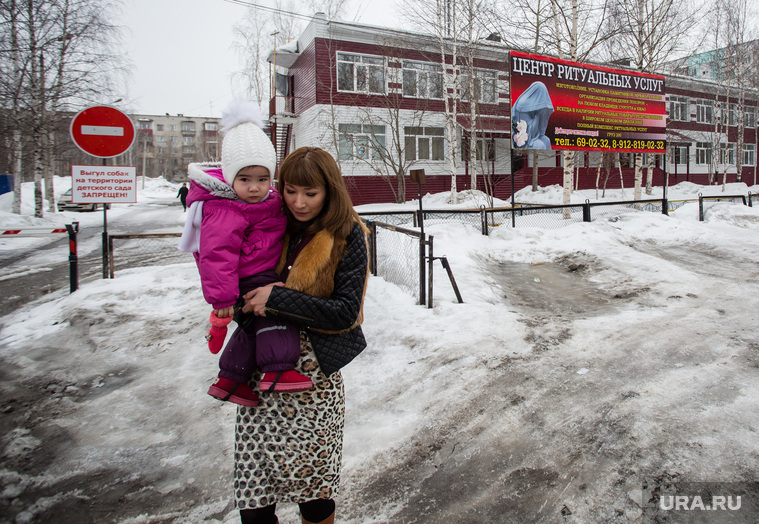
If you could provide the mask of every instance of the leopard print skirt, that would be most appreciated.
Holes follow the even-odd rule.
[[[279,503],[298,503],[319,498],[334,498],[339,488],[342,453],[344,418],[344,392],[342,376],[338,371],[327,378],[320,370],[314,352],[306,334],[301,332],[301,357],[295,369],[312,379],[315,387],[308,391],[295,393],[259,393],[261,403],[253,408],[239,406],[237,412],[234,461],[234,490],[237,509],[252,509]],[[260,376],[257,372],[252,378],[251,387],[258,383]]]

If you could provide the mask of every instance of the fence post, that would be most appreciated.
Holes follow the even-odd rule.
[[[487,214],[485,210],[485,206],[481,204],[480,209],[481,227],[481,231],[484,236],[488,236],[489,234],[489,227],[487,221]]]
[[[114,279],[115,277],[114,245],[114,240],[112,236],[108,236],[108,254],[109,276],[110,279]]]
[[[70,251],[69,258],[70,280],[70,293],[72,293],[78,289],[79,285],[78,265],[77,244],[77,236],[79,228],[79,222],[74,222],[71,224],[66,224],[66,228],[69,236],[69,247]]]
[[[583,222],[591,222],[591,210],[590,201],[586,199],[585,203],[583,205]]]
[[[464,303],[454,277],[449,263],[448,262],[447,257],[443,256],[444,257],[440,257],[441,262],[443,266],[446,270],[455,294],[459,303]]]
[[[426,281],[425,276],[426,272],[425,267],[426,249],[426,244],[425,239],[423,234],[419,239],[419,286],[420,294],[419,305],[426,305],[425,291],[426,285],[425,286]]]
[[[662,201],[662,214],[669,216],[668,215],[668,200],[665,198],[663,198]]]
[[[428,288],[427,307],[432,309],[433,305],[433,264],[434,260],[433,251],[433,236],[429,236],[429,242],[428,240],[429,250],[429,255],[427,260],[428,264]]]
[[[750,190],[748,193],[748,205],[749,207],[753,207],[752,202],[752,196]]]
[[[377,276],[377,228],[375,222],[369,222],[370,238],[369,244],[370,254],[369,260],[370,268],[371,273],[375,276]]]
[[[704,201],[703,197],[701,193],[699,193],[699,221],[704,221]]]

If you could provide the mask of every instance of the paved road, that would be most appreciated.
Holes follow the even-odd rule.
[[[68,235],[63,234],[48,241],[42,240],[33,247],[16,250],[0,250],[0,295],[3,299],[0,303],[0,316],[5,315],[22,304],[55,291],[69,289],[71,285],[68,240]],[[168,225],[157,219],[158,213],[163,217],[167,206],[180,207],[179,201],[155,200],[146,206],[142,206],[134,213],[121,214],[115,221],[109,216],[108,228],[109,234],[139,234],[170,231],[179,232],[179,225]],[[102,238],[103,226],[101,220],[98,225],[82,226],[77,236],[79,285],[101,278],[103,274]],[[130,249],[122,240],[115,245],[117,251],[117,270],[149,264],[157,260],[165,264],[174,260],[179,261],[188,256],[157,244],[145,242],[143,246],[136,245],[134,240]],[[44,265],[24,263],[33,256],[35,260],[44,259]],[[81,215],[88,218],[93,215]]]

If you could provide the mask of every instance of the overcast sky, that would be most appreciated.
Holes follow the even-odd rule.
[[[220,116],[222,110],[234,95],[231,80],[233,73],[241,68],[240,60],[233,48],[232,27],[245,16],[247,7],[223,0],[124,0],[125,7],[120,25],[125,27],[124,40],[127,53],[133,64],[134,70],[125,101],[120,107],[128,112],[144,114],[183,114],[187,116]],[[365,1],[360,3],[365,6],[356,8],[358,20],[367,23],[397,27],[388,16],[387,2]],[[258,4],[273,6],[272,0],[263,0]],[[382,18],[389,19],[387,23],[378,23]],[[359,1],[354,0],[355,5],[359,7]],[[313,13],[302,11],[306,16]],[[305,3],[298,3],[305,9]]]

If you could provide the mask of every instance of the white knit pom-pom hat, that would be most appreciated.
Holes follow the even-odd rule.
[[[243,100],[233,100],[226,109],[222,111],[221,130],[223,134],[222,149],[222,172],[225,180],[231,187],[238,172],[242,169],[249,166],[262,166],[268,169],[271,178],[275,175],[276,163],[276,153],[270,138],[263,131],[264,124],[263,116],[259,107],[251,102]]]

